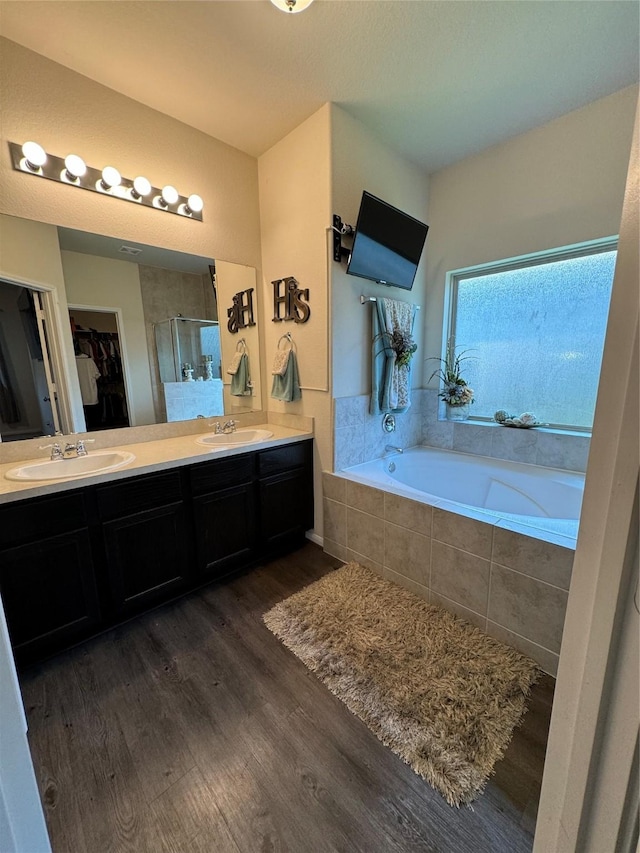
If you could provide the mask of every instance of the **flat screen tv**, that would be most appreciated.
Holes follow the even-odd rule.
[[[428,231],[428,226],[364,190],[361,202],[352,249],[347,268],[347,273],[380,283],[411,290]]]

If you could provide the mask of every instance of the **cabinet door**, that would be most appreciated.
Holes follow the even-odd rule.
[[[260,540],[268,549],[303,538],[306,530],[313,526],[313,505],[312,478],[310,472],[303,468],[266,478],[260,482]]]
[[[21,545],[0,552],[0,583],[11,640],[18,662],[28,662],[59,650],[74,640],[89,635],[99,622],[100,616],[89,537],[87,530],[78,530]]]
[[[239,566],[249,563],[255,557],[256,537],[254,489],[253,483],[248,483],[215,492],[211,494],[195,498],[193,502],[195,519],[199,572],[212,576],[223,576]]]
[[[182,503],[159,507],[108,522],[103,524],[103,534],[111,587],[112,605],[115,616],[122,616],[141,611],[151,605],[168,599],[186,586],[189,562],[189,553],[186,532],[185,510]]]

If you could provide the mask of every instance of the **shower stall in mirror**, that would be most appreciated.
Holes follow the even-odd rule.
[[[219,324],[215,321],[176,316],[155,323],[154,328],[159,374],[162,392],[161,396],[167,422],[204,417],[218,416],[224,413]]]

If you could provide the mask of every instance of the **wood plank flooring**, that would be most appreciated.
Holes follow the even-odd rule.
[[[553,693],[553,680],[545,677],[534,690],[529,710],[487,788],[471,807],[454,809],[385,747],[264,627],[260,617],[270,606],[341,564],[310,543],[296,552],[227,582],[211,586],[113,630],[23,674],[21,680],[30,729],[29,737],[54,853],[334,853],[405,853],[528,853],[531,849]]]

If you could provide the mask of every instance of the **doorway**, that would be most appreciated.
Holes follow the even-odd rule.
[[[92,431],[125,427],[130,425],[125,366],[118,313],[112,310],[86,306],[69,306],[69,315],[74,346],[76,367],[81,393],[87,431]]]
[[[42,302],[42,295],[39,291],[20,285],[0,280],[0,437],[3,442],[28,439],[44,435],[53,435],[60,431],[60,419],[58,411],[56,382],[50,357],[47,335],[47,320]]]

